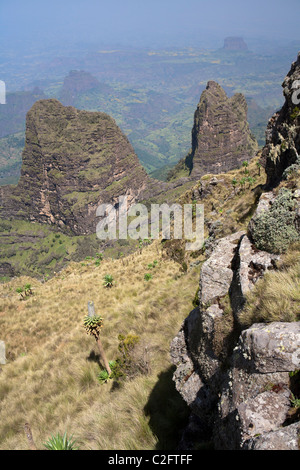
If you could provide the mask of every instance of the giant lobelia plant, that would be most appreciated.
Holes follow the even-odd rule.
[[[93,335],[96,340],[102,360],[109,375],[111,375],[111,369],[108,361],[106,357],[100,336],[100,332],[103,326],[103,319],[100,315],[96,315],[94,306],[93,302],[88,302],[88,314],[84,318],[84,326],[88,334]]]

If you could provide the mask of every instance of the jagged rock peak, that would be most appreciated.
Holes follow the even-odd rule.
[[[189,157],[192,177],[199,177],[208,173],[212,173],[216,174],[228,171],[238,167],[245,160],[250,160],[255,154],[257,150],[257,144],[250,131],[247,119],[247,105],[245,97],[242,94],[238,93],[228,98],[223,88],[216,81],[209,81],[206,88],[201,95],[200,100],[194,115],[194,125],[192,131],[192,151]]]
[[[148,177],[126,136],[122,132],[113,119],[105,113],[79,110],[70,106],[64,106],[56,99],[38,100],[26,115],[26,142],[24,150],[20,182],[16,187],[7,186],[1,189],[1,214],[3,218],[12,217],[54,224],[78,234],[94,233],[96,225],[95,213],[99,204],[104,202],[113,203],[117,201],[119,196],[127,194],[129,201],[134,201],[145,187]]]

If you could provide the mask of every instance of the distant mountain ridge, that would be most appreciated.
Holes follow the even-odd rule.
[[[26,91],[15,93],[8,93],[7,96],[6,104],[0,107],[0,138],[22,131],[24,131],[25,125],[25,118],[28,111],[34,103],[38,100],[46,98],[44,92],[37,87],[36,87],[31,91]]]

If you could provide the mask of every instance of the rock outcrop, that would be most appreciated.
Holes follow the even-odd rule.
[[[215,241],[208,251],[208,257],[202,266],[199,285],[199,307],[195,308],[185,320],[171,345],[171,359],[176,368],[173,378],[177,389],[191,409],[190,422],[182,438],[181,449],[192,449],[210,439],[215,449],[225,450],[254,449],[300,450],[300,409],[291,402],[300,392],[300,321],[256,323],[246,329],[241,320],[247,296],[265,273],[277,269],[283,252],[292,243],[300,239],[300,195],[298,187],[289,180],[289,186],[262,194],[255,212],[249,224],[247,232],[237,232]],[[293,164],[299,136],[299,131],[291,121],[291,107],[282,124],[286,136],[290,136],[288,151],[274,159],[267,153],[267,148],[272,152],[273,146],[265,147],[266,168],[270,170],[268,174],[269,182],[277,182],[284,177],[284,171]],[[298,66],[293,63],[291,77],[295,77],[294,72]],[[287,109],[287,102],[283,109]]]
[[[189,427],[183,436],[182,449],[190,448],[211,438],[215,449],[231,450],[275,447],[279,449],[298,448],[298,435],[300,431],[299,417],[296,425],[289,417],[292,409],[291,398],[295,391],[291,383],[291,374],[297,373],[300,368],[300,322],[287,323],[275,322],[267,324],[260,323],[254,324],[249,329],[241,330],[239,319],[246,299],[246,295],[266,272],[275,268],[280,256],[262,251],[255,247],[246,234],[236,233],[218,241],[212,254],[202,266],[199,288],[199,307],[193,310],[183,323],[181,328],[171,345],[171,359],[176,368],[173,378],[177,389],[191,409],[191,419],[194,435]]]
[[[278,184],[289,167],[293,165],[300,167],[300,52],[297,59],[293,64],[290,71],[286,77],[282,85],[285,98],[285,102],[281,110],[273,115],[269,122],[266,133],[266,144],[262,152],[262,156],[267,176],[267,185],[272,188]]]
[[[281,188],[277,196],[272,191],[264,193],[261,197],[254,217],[251,219],[248,230],[249,235],[254,242],[257,248],[274,253],[281,253],[285,251],[292,242],[297,242],[300,238],[300,189],[293,189]]]
[[[82,111],[69,106],[65,107],[55,99],[37,101],[28,113],[26,121],[26,142],[23,154],[21,177],[17,186],[1,187],[1,217],[5,219],[14,218],[49,223],[68,230],[75,234],[84,234],[95,233],[97,220],[95,216],[98,205],[102,203],[118,203],[119,196],[127,195],[129,204],[134,202],[147,185],[148,177],[126,136],[121,131],[112,118],[101,112]]]
[[[233,96],[228,98],[222,87],[217,83],[213,81],[209,81],[206,88],[203,92],[194,115],[194,125],[192,131],[192,151],[188,158],[187,163],[191,168],[191,176],[196,179],[205,174],[211,173],[216,174],[234,169],[240,166],[243,161],[251,159],[256,154],[257,148],[257,144],[250,131],[247,121],[247,105],[246,100],[242,94],[238,93]]]
[[[262,445],[271,450],[271,442],[276,450],[285,449],[299,450],[298,443],[298,435],[300,431],[300,422],[295,423],[289,422],[289,413],[292,407],[291,402],[292,387],[290,377],[292,373],[298,371],[300,366],[300,326],[298,322],[292,323],[274,322],[270,324],[255,324],[241,334],[238,344],[234,350],[231,360],[231,366],[223,382],[221,396],[219,400],[217,417],[214,429],[214,441],[217,449],[230,449],[234,450],[240,448],[249,449],[257,448]],[[279,433],[283,433],[279,440]]]

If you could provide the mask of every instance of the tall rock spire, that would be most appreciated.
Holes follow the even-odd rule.
[[[213,81],[209,81],[206,88],[203,92],[194,115],[194,125],[192,131],[192,150],[190,158],[192,168],[191,177],[199,177],[207,173],[213,173],[215,174],[228,171],[237,167],[244,161],[252,158],[255,154],[257,150],[257,144],[250,131],[247,121],[247,105],[245,97],[240,92],[229,98],[221,86],[217,83]]]

